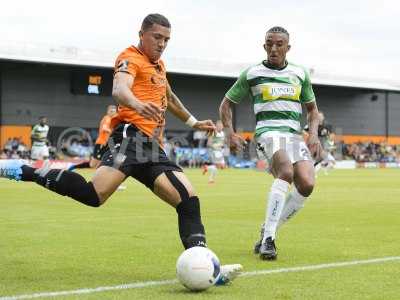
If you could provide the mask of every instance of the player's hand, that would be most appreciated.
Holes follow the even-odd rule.
[[[161,115],[163,111],[160,107],[156,106],[154,103],[150,102],[142,103],[144,102],[138,102],[135,108],[135,109],[139,114],[148,119],[152,119],[158,122],[162,119]]]
[[[245,139],[239,135],[234,132],[232,132],[229,136],[229,141],[230,147],[232,151],[237,152],[244,150],[244,147],[247,143]]]
[[[208,135],[211,135],[215,132],[216,128],[216,127],[212,120],[203,120],[201,121],[197,121],[193,127],[194,128],[198,130],[205,131],[207,131]]]
[[[307,145],[310,151],[313,158],[320,157],[322,149],[322,147],[319,140],[317,135],[313,134],[310,134],[307,141]]]

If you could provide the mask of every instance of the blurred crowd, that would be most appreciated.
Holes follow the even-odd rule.
[[[367,142],[360,142],[349,144],[340,144],[334,147],[330,145],[336,150],[331,152],[337,159],[350,160],[355,160],[358,162],[400,162],[400,145],[390,145],[384,142],[379,143]],[[165,145],[165,150],[170,159],[182,166],[189,167],[198,167],[208,161],[208,151],[206,147],[198,145],[191,145],[183,147],[177,143],[172,144],[167,142]],[[20,138],[14,137],[7,140],[4,146],[0,151],[0,159],[29,159],[30,155],[30,150],[27,146]],[[69,146],[69,156],[84,157],[89,157],[91,153],[92,148],[84,143],[74,143]],[[230,154],[228,148],[225,152],[225,157],[228,165],[234,166],[237,162],[238,158]],[[240,161],[254,161],[254,155],[251,155],[250,149],[245,149]],[[52,160],[58,156],[55,149],[50,146],[50,154]],[[250,140],[246,145],[251,145]]]
[[[383,142],[379,143],[367,142],[357,142],[359,143],[347,144],[343,144],[342,151],[343,159],[352,159],[358,162],[400,162],[400,145],[390,145]]]
[[[13,138],[9,138],[4,145],[3,149],[0,149],[0,159],[29,159],[30,157],[30,148],[20,139],[22,138],[15,137]],[[54,159],[55,157],[56,151],[53,147],[49,146],[50,159]]]
[[[0,159],[20,159],[18,158],[26,159],[30,157],[30,152],[27,146],[22,142],[20,138],[13,137],[15,138],[9,138],[6,142],[3,149],[0,150]]]

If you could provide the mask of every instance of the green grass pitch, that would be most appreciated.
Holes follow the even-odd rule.
[[[183,249],[179,239],[175,211],[153,195],[144,187],[130,179],[126,180],[127,189],[115,193],[102,208],[93,209],[52,193],[32,183],[19,183],[0,179],[0,297],[91,288],[132,283],[175,279],[175,261]],[[206,176],[202,176],[200,170],[185,170],[196,189],[201,200],[203,221],[206,228],[209,246],[219,257],[222,263],[241,263],[247,272],[380,258],[400,255],[400,170],[390,169],[333,170],[328,176],[320,174],[313,194],[302,211],[279,231],[277,243],[279,254],[276,262],[262,261],[252,253],[253,243],[258,238],[260,225],[264,219],[266,193],[271,183],[271,176],[252,170],[226,170],[219,172],[216,185],[208,185]],[[75,295],[58,296],[53,299],[320,299],[400,299],[400,260],[379,263],[294,272],[240,277],[231,286],[212,288],[202,293],[188,293],[180,284],[175,284]]]

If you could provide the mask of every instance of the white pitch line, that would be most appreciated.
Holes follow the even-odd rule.
[[[271,274],[280,273],[296,272],[303,271],[309,271],[323,269],[342,267],[357,265],[363,265],[368,264],[381,263],[391,261],[395,261],[400,260],[400,256],[396,256],[392,257],[387,257],[365,260],[359,260],[344,262],[331,263],[305,266],[286,268],[267,270],[263,270],[247,272],[242,273],[240,276],[254,276]]]
[[[10,300],[29,299],[51,297],[64,296],[82,294],[87,294],[115,290],[135,289],[139,288],[143,288],[151,286],[171,285],[179,282],[176,280],[164,280],[162,281],[150,281],[133,283],[129,284],[125,284],[114,286],[108,286],[93,288],[86,288],[75,290],[62,291],[54,292],[46,292],[30,294],[12,296],[0,297],[0,300]]]
[[[0,300],[12,300],[29,299],[51,297],[85,294],[117,290],[135,289],[156,286],[171,285],[179,282],[175,279],[171,280],[153,281],[138,282],[129,284],[125,284],[114,286],[108,286],[93,288],[86,288],[74,290],[50,292],[46,292],[30,294],[0,297]],[[395,256],[391,257],[387,257],[365,260],[360,260],[314,265],[285,268],[265,270],[260,270],[242,273],[239,277],[244,277],[283,273],[307,271],[352,266],[387,262],[392,261],[400,261],[400,256]]]

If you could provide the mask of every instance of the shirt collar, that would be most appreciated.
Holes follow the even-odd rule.
[[[285,69],[288,65],[288,61],[286,60],[285,59],[285,64],[284,66],[280,68],[273,66],[270,64],[269,63],[267,60],[263,60],[262,63],[264,66],[270,69],[277,70],[281,70]]]

